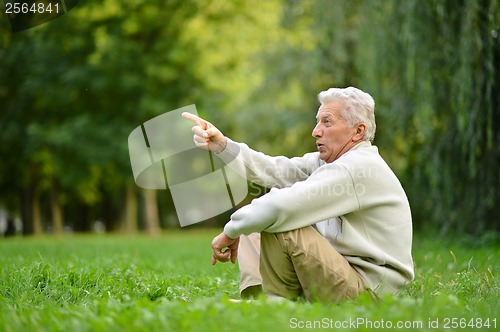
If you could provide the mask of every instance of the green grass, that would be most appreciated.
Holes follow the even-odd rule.
[[[398,296],[389,296],[377,303],[364,296],[358,300],[336,305],[285,302],[277,303],[261,299],[255,302],[233,303],[228,299],[238,297],[238,267],[231,264],[210,265],[210,243],[217,230],[169,231],[164,236],[153,238],[142,236],[133,237],[115,236],[79,235],[61,237],[0,239],[0,331],[261,331],[310,330],[314,327],[330,330],[372,330],[383,327],[387,330],[397,330],[398,321],[425,331],[459,330],[464,331],[496,330],[500,328],[500,246],[493,240],[478,246],[466,241],[443,240],[434,236],[416,236],[414,241],[415,281]]]

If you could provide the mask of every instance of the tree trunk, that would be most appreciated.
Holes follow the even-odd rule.
[[[35,192],[33,196],[32,209],[33,231],[34,235],[40,235],[43,233],[42,220],[41,213],[40,200],[40,196],[39,194]]]
[[[133,234],[137,232],[137,227],[138,223],[137,216],[138,212],[138,207],[135,189],[135,184],[129,183],[126,188],[126,201],[124,215],[124,223],[121,228],[123,229],[125,233],[129,234]]]
[[[143,189],[142,192],[144,204],[145,224],[145,232],[151,235],[156,235],[160,234],[161,230],[159,221],[159,217],[157,201],[156,196],[157,198],[156,190],[147,190]]]
[[[52,190],[51,200],[51,204],[53,224],[53,230],[54,234],[59,234],[57,235],[63,234],[64,228],[63,214],[63,210],[61,202],[61,197],[59,191],[59,190],[55,185]]]
[[[33,234],[33,191],[31,187],[22,189],[21,197],[21,211],[22,223],[23,227],[22,232],[24,236]]]

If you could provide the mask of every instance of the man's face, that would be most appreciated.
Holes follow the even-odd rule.
[[[356,129],[348,124],[344,118],[340,115],[340,111],[344,105],[342,101],[337,101],[326,104],[323,104],[319,107],[316,118],[317,120],[317,124],[312,132],[312,136],[316,138],[316,144],[320,155],[320,159],[328,163],[332,162],[350,149],[357,142],[353,142],[353,137],[356,133]]]

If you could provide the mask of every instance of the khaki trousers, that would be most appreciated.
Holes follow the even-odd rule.
[[[310,301],[318,301],[338,303],[343,300],[356,298],[367,287],[364,280],[339,252],[311,226],[281,233],[272,233],[262,232],[240,237],[239,255],[240,277],[240,292],[251,286],[262,285],[264,292],[292,299],[303,297]]]

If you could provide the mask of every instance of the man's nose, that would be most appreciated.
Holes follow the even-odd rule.
[[[321,137],[321,134],[322,132],[319,126],[320,126],[320,123],[319,123],[313,128],[312,135],[314,137]]]

